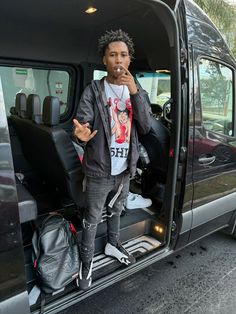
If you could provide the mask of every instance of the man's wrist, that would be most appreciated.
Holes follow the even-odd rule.
[[[84,146],[88,143],[86,142],[81,140],[76,136],[74,134],[74,138],[76,143],[81,146]]]
[[[138,92],[139,91],[137,87],[135,90],[130,91],[130,95],[134,95],[138,93]]]

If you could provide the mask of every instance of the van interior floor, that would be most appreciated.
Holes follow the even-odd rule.
[[[121,241],[124,247],[136,257],[137,261],[152,251],[162,246],[163,244],[160,238],[155,231],[155,225],[157,224],[158,220],[156,213],[150,209],[144,208],[126,211],[124,215],[121,216],[120,233]],[[118,269],[128,267],[120,263],[115,259],[104,255],[104,249],[107,239],[107,228],[106,219],[104,216],[104,221],[98,225],[95,243],[95,253],[93,267],[93,281],[110,274]],[[28,240],[24,247],[25,257],[25,265],[28,289],[29,293],[37,283],[33,266],[32,257],[31,244]],[[46,303],[53,301],[65,294],[78,288],[75,281],[68,285],[64,290],[53,295],[46,295]],[[81,223],[76,226],[79,242],[82,235]],[[32,306],[32,310],[34,310],[40,306],[40,297],[37,302]]]

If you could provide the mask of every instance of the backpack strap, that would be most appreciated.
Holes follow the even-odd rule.
[[[56,216],[60,217],[60,218],[64,219],[64,218],[61,214],[54,212],[56,213],[51,213],[43,219],[42,223],[41,224],[40,229],[44,228],[44,225],[51,219]]]
[[[44,312],[45,305],[46,301],[46,297],[44,293],[44,292],[41,291],[41,297],[40,310],[39,314],[43,314]]]

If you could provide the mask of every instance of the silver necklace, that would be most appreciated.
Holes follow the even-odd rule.
[[[120,111],[124,111],[126,109],[126,105],[124,101],[122,100],[123,98],[125,86],[123,84],[123,87],[122,92],[120,98],[113,88],[109,82],[107,81],[108,84],[113,93],[117,98],[118,99],[117,108]]]

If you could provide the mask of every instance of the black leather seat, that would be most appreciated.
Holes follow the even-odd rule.
[[[15,131],[16,135],[19,140],[24,156],[27,160],[30,153],[27,147],[29,147],[27,138],[30,137],[29,131],[29,127],[26,126],[32,122],[25,118],[27,118],[26,104],[27,100],[26,95],[23,93],[18,93],[17,95],[16,93],[15,103],[15,107],[14,114],[11,115],[8,120],[9,121],[9,125],[13,127]],[[14,165],[17,163],[17,159],[16,162],[16,163],[14,159]]]
[[[54,186],[61,196],[69,196],[79,208],[84,207],[84,195],[82,192],[82,185],[83,177],[81,164],[73,144],[69,135],[64,129],[59,126],[60,118],[60,110],[59,99],[56,97],[47,96],[44,100],[43,105],[42,124],[38,124],[32,123],[30,127],[30,136],[27,137],[30,153],[29,160],[35,169],[37,169],[40,173],[50,185]]]
[[[150,161],[149,167],[154,174],[159,178],[161,182],[164,182],[166,177],[168,165],[169,153],[169,148],[170,136],[169,129],[159,120],[152,116],[151,121],[151,129],[149,133],[145,135],[140,136],[139,139],[142,145],[146,148]]]
[[[15,106],[11,108],[10,113],[11,111],[11,114],[8,118],[8,123],[10,135],[11,143],[13,158],[15,172],[28,173],[31,171],[31,167],[26,158],[25,159],[25,154],[23,152],[22,142],[21,140],[22,136],[20,134],[22,129],[24,129],[24,122],[26,115],[26,95],[23,93],[17,93],[15,99]]]
[[[141,184],[143,196],[150,197],[154,201],[161,206],[163,199],[165,191],[165,186],[167,175],[169,155],[170,135],[169,129],[159,120],[152,116],[151,121],[151,129],[149,133],[145,135],[140,136],[139,140],[146,149],[150,160],[147,170],[142,172],[142,179]]]
[[[9,127],[14,129],[14,133],[13,131],[10,132],[11,136],[12,147],[14,164],[14,168],[16,172],[21,171],[25,169],[30,170],[29,166],[23,157],[22,152],[22,148],[19,142],[19,138],[20,138],[19,134],[24,126],[24,119],[27,115],[27,96],[23,93],[17,93],[15,100],[15,107],[13,107],[13,113],[8,119]],[[37,208],[37,204],[34,198],[16,176],[16,184],[18,203],[19,215],[20,219],[20,223],[24,223],[36,219],[38,212]]]
[[[69,135],[64,129],[59,126],[60,118],[60,110],[59,99],[56,97],[47,96],[43,103],[42,124],[34,123],[33,121],[12,115],[12,123],[19,137],[24,155],[27,160],[40,177],[50,185],[58,194],[62,199],[68,197],[75,203],[78,208],[84,208],[85,204],[84,197],[84,193],[82,193],[82,185],[83,177],[81,163]],[[38,105],[38,100],[35,95],[30,97],[30,99],[27,103],[27,109],[28,116],[34,116],[35,108],[31,108],[36,102]]]
[[[35,200],[32,196],[27,190],[21,182],[17,179],[16,180],[16,184],[18,201],[19,215],[20,219],[20,223],[23,223],[34,220],[37,218],[37,212],[38,214],[37,208],[37,204]]]

